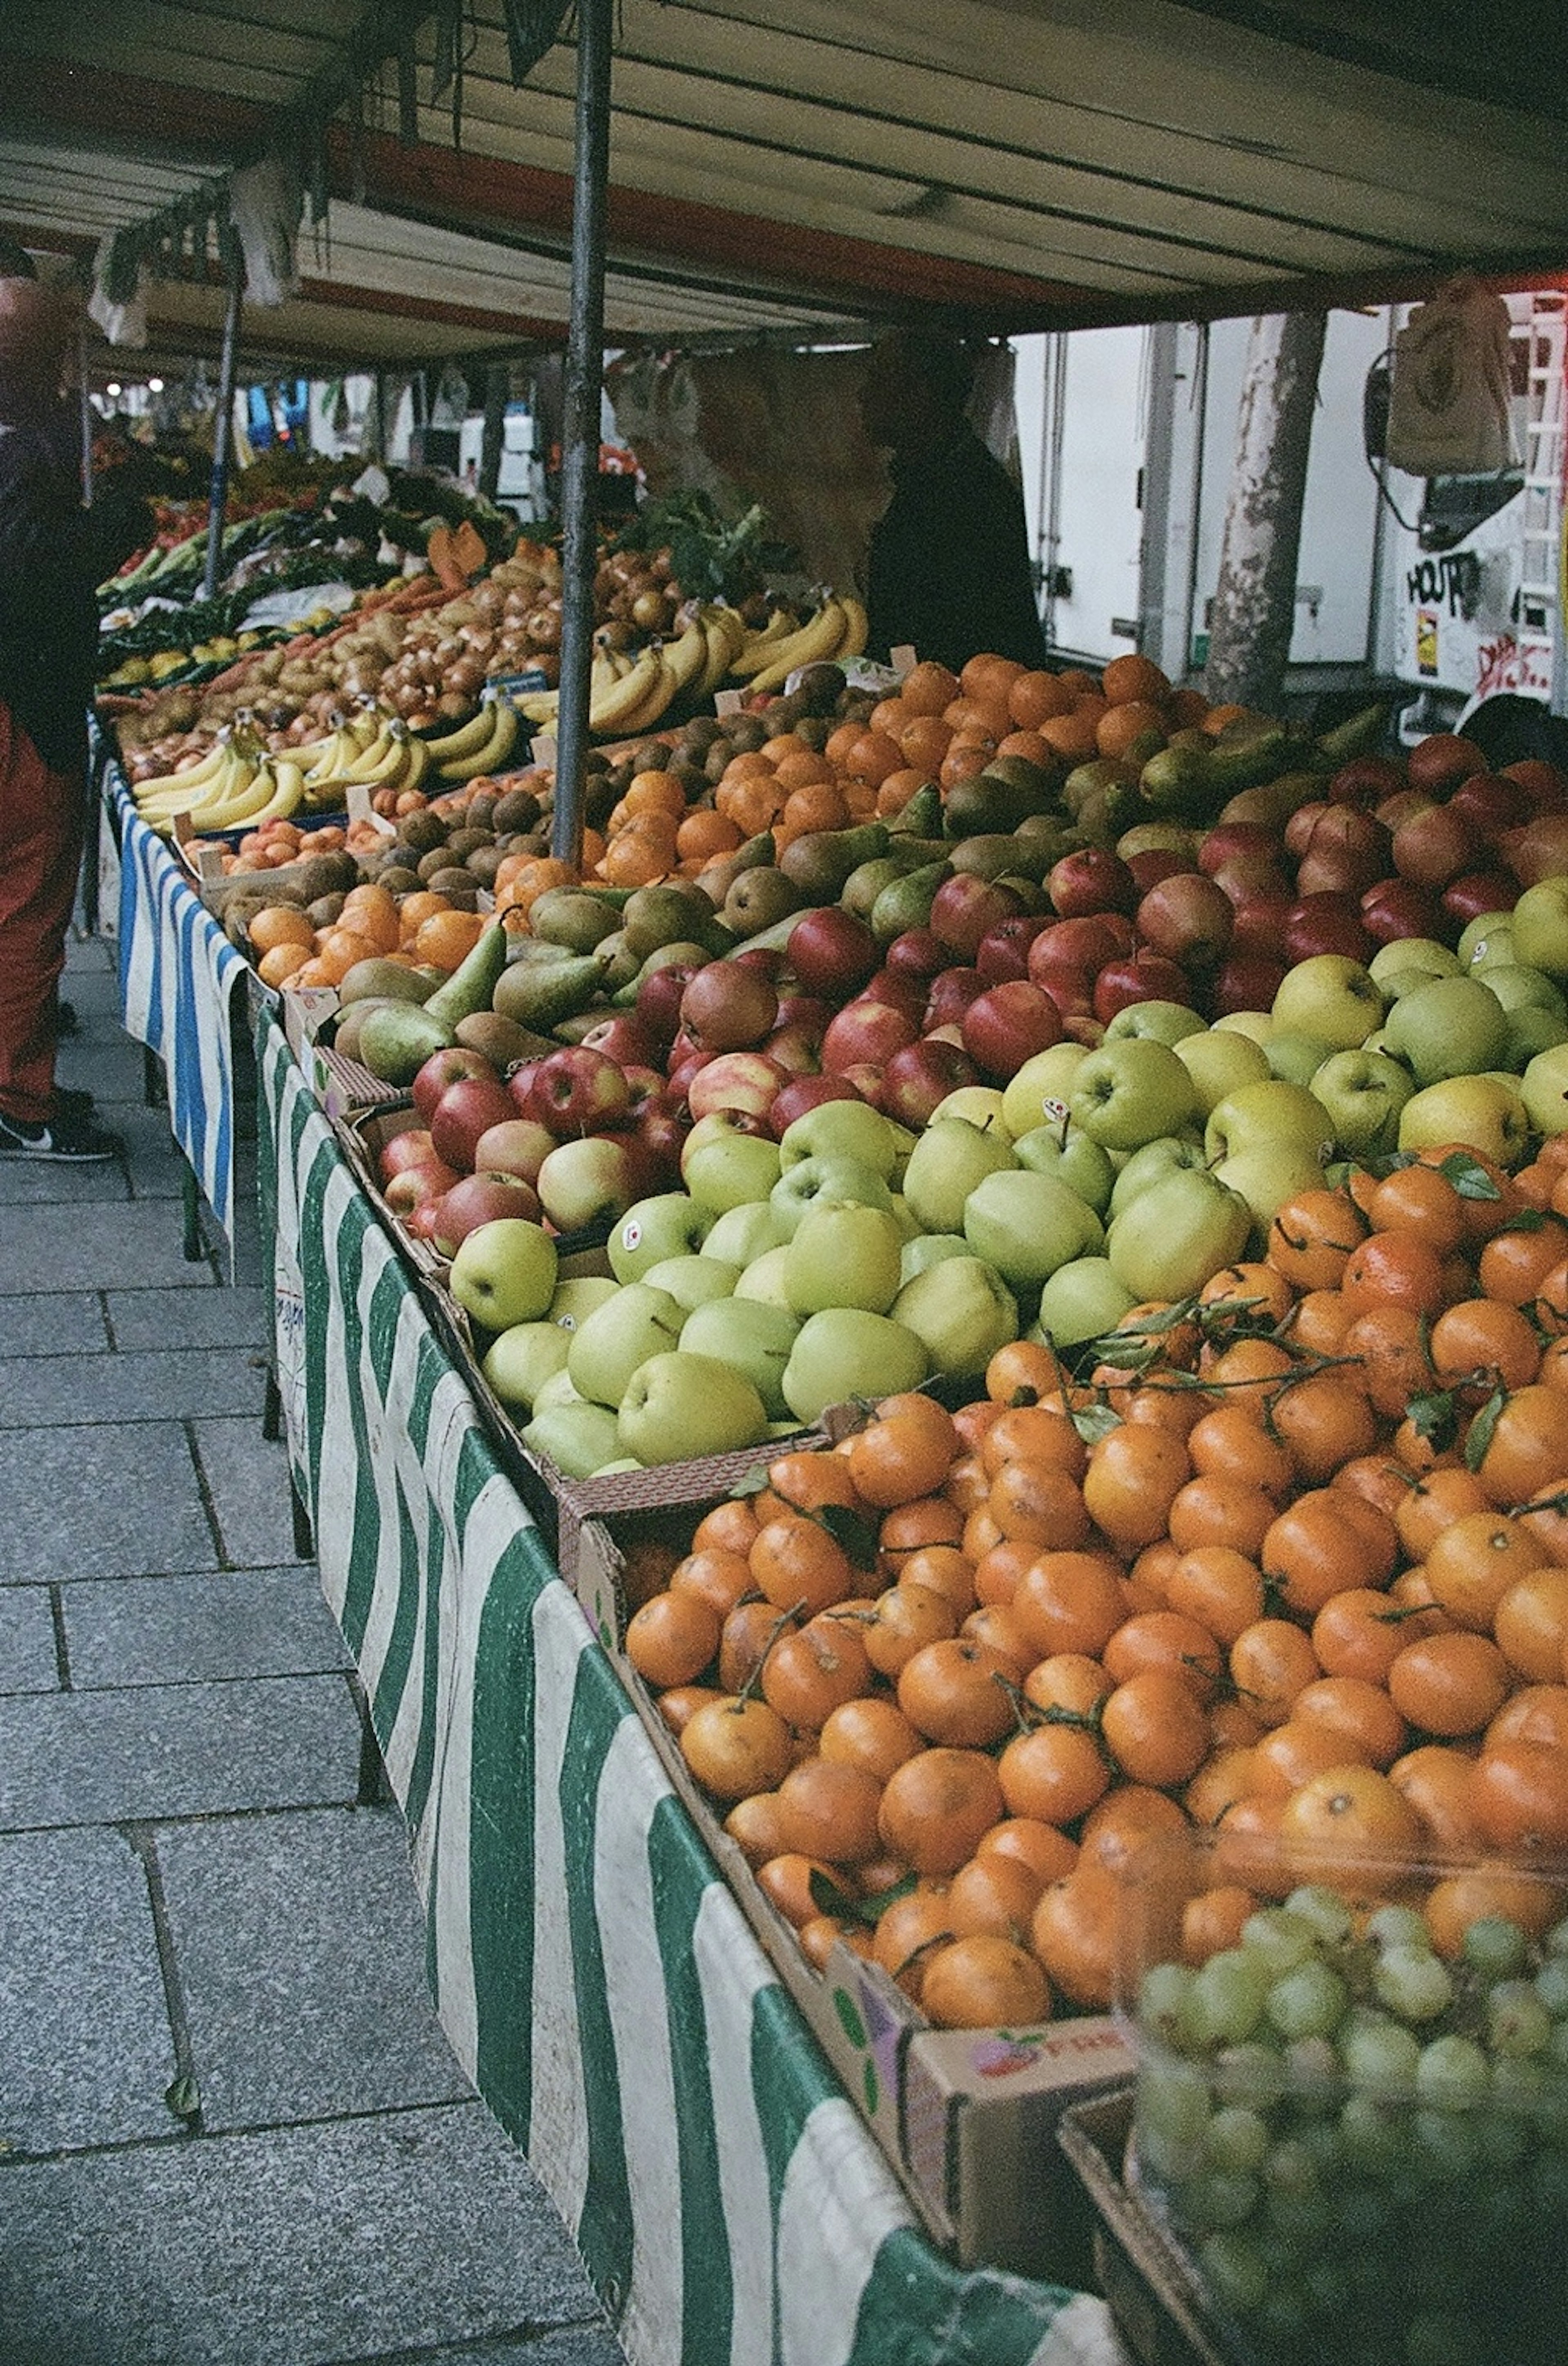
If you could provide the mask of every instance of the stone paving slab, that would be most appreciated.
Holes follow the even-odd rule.
[[[47,1593],[40,1587],[7,1586],[0,1589],[0,1696],[54,1691],[59,1681],[53,1619]]]
[[[24,1696],[10,1702],[0,1733],[0,1831],[163,1820],[241,1810],[351,1803],[357,1791],[359,1736],[344,1677],[328,1675]]]
[[[265,1377],[260,1365],[236,1350],[173,1348],[146,1353],[124,1353],[76,1362],[70,1358],[0,1360],[0,1429],[79,1424],[107,1424],[176,1420],[205,1414],[250,1414],[259,1424]]]
[[[74,1691],[320,1673],[353,1664],[310,1564],[285,1568],[165,1578],[127,1578],[65,1585],[62,1596],[72,1684]],[[40,1600],[50,1632],[51,1672],[53,1667],[52,1625],[39,1588],[0,1590],[0,1622],[8,1600]]]
[[[7,1358],[96,1355],[107,1352],[110,1344],[98,1295],[91,1291],[58,1291],[0,1299],[0,1355]],[[186,1329],[183,1312],[180,1329]]]
[[[267,1293],[258,1286],[223,1287],[205,1295],[183,1294],[173,1309],[164,1294],[155,1290],[110,1290],[104,1300],[115,1346],[123,1352],[156,1350],[175,1346],[186,1349],[245,1346],[264,1351],[269,1339],[271,1303]],[[0,1301],[0,1352],[12,1352],[4,1346],[5,1301]]]
[[[57,1053],[57,1074],[60,1081],[72,1088],[90,1092],[97,1103],[144,1102],[144,1069],[139,1047],[132,1048],[118,1031],[113,1040],[96,1041],[87,1036],[66,1040]]]
[[[374,2358],[333,2361],[333,2366],[623,2366],[624,2353],[603,2317],[594,2321],[535,2335],[521,2327],[515,2337],[453,2347],[378,2352]],[[694,2361],[694,2366],[708,2366],[706,2361]]]
[[[0,1209],[66,1204],[73,1206],[126,1201],[132,1196],[125,1165],[118,1159],[92,1165],[57,1166],[52,1161],[36,1161],[0,1152]]]
[[[115,1208],[112,1217],[85,1225],[78,1208],[63,1203],[27,1206],[8,1213],[0,1228],[0,1295],[33,1294],[43,1289],[74,1291],[120,1286],[131,1276],[147,1287],[215,1288],[213,1272],[207,1261],[187,1262],[182,1253],[182,1229],[178,1211],[159,1200]]]
[[[163,2096],[176,2069],[145,1871],[124,1838],[106,1831],[0,1837],[0,2135],[17,2152],[36,2154],[173,2135],[176,2129]],[[17,2230],[7,2225],[8,2249]]]
[[[8,2236],[0,2256],[0,2357],[34,2366],[309,2366],[475,2342],[518,2327],[580,2323],[593,2304],[574,2250],[527,2168],[478,2102],[242,2136],[201,2138],[57,2162],[0,2167]],[[617,2366],[619,2353],[607,2335],[599,2366]]]
[[[6,1506],[0,1535],[0,1579],[14,1583],[215,1569],[220,1557],[200,1501],[186,1429],[171,1422],[0,1431],[0,1504]],[[273,1565],[289,1555],[260,1551],[243,1557],[245,1565]]]
[[[207,2129],[215,2132],[457,2100],[472,2093],[441,2032],[422,1975],[423,1934],[400,1818],[394,1810],[356,1808],[200,1823],[160,1833],[157,1843]]]
[[[264,1440],[254,1418],[198,1420],[192,1426],[228,1565],[238,1567],[278,1566],[295,1560],[286,1449],[282,1442]]]

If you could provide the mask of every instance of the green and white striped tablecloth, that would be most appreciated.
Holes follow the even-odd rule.
[[[314,1520],[322,1583],[363,1676],[390,1780],[406,1816],[426,1920],[428,1971],[441,2019],[464,2069],[542,2178],[576,2239],[634,2366],[1106,2366],[1116,2354],[1100,2303],[998,2273],[957,2270],[933,2248],[713,1866],[612,1671],[498,1460],[405,1273],[305,1086],[280,1030],[264,1011],[258,1029],[262,1169],[276,1229],[277,1357],[294,1463]]]

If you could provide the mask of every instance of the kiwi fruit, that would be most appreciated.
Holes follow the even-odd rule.
[[[444,846],[447,834],[447,826],[441,817],[427,807],[400,817],[400,835],[405,844],[421,853]]]
[[[421,856],[416,867],[421,883],[427,887],[438,871],[453,867],[444,845],[431,850]]]
[[[644,772],[663,771],[669,768],[672,750],[664,743],[656,739],[639,743],[631,752],[626,760],[631,769],[632,778]]]
[[[332,927],[341,916],[345,899],[344,892],[334,891],[315,900],[307,907],[307,916],[316,929],[322,930]]]
[[[464,827],[453,831],[447,839],[445,851],[455,863],[465,864],[471,854],[491,842],[491,833],[469,827]]]
[[[796,736],[807,747],[818,753],[822,752],[835,727],[832,717],[808,714],[801,718],[795,727]]]
[[[298,899],[306,909],[312,901],[339,890],[344,893],[359,883],[359,868],[355,858],[345,853],[329,853],[310,857],[300,865],[299,876],[295,884]]]
[[[530,829],[539,818],[540,807],[538,799],[530,792],[513,788],[496,800],[491,818],[491,825],[500,837]]]
[[[481,794],[471,798],[466,810],[465,822],[467,827],[488,833],[494,826],[494,817],[499,799],[489,794]]]
[[[703,766],[705,781],[709,785],[716,785],[720,782],[734,751],[729,738],[724,737],[714,741],[710,746]]]
[[[732,752],[743,753],[756,752],[772,734],[768,725],[761,715],[754,713],[744,713],[731,718],[728,725],[728,736]]]
[[[698,758],[704,757],[716,739],[722,735],[723,726],[716,716],[703,715],[692,718],[683,727],[677,747],[677,754],[683,749]]]
[[[465,866],[469,874],[483,886],[492,886],[502,857],[502,849],[492,841],[477,849],[468,856]]]
[[[455,903],[476,895],[479,883],[467,868],[459,865],[448,864],[429,874],[425,883],[431,891],[448,896]]]
[[[416,870],[409,864],[399,862],[389,862],[379,869],[377,875],[378,883],[396,897],[416,891],[421,883]]]

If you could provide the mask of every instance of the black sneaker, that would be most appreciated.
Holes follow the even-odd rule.
[[[68,1087],[57,1083],[53,1089],[54,1112],[62,1122],[68,1120],[75,1121],[91,1120],[95,1108],[94,1097],[85,1089]]]
[[[78,1016],[73,1005],[62,997],[57,1001],[55,1027],[57,1037],[71,1037],[80,1033],[80,1025]]]
[[[49,1122],[28,1123],[0,1113],[0,1155],[65,1163],[93,1163],[111,1160],[120,1155],[124,1146],[118,1137],[99,1130],[87,1118],[62,1114]]]

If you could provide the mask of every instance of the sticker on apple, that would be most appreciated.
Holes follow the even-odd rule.
[[[1066,1122],[1069,1116],[1069,1110],[1066,1102],[1059,1098],[1048,1097],[1043,1099],[1042,1107],[1046,1119],[1054,1122]]]

